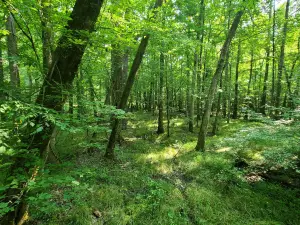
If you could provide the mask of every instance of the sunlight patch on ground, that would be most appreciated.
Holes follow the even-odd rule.
[[[146,156],[146,160],[152,163],[153,162],[158,162],[162,160],[171,159],[177,154],[178,150],[175,149],[171,147],[167,147],[162,150],[163,151],[155,152],[151,153]]]
[[[173,171],[172,166],[171,166],[167,164],[163,163],[163,164],[158,165],[156,168],[157,171],[162,174],[171,174]]]
[[[126,141],[132,142],[138,140],[138,138],[134,137],[130,137],[132,138],[125,138]]]
[[[223,147],[225,148],[221,148],[215,151],[219,153],[223,152],[227,152],[233,149],[231,148],[233,147]]]

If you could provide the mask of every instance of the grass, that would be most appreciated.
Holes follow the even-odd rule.
[[[57,149],[63,161],[68,161],[63,165],[51,165],[48,172],[41,178],[48,188],[41,186],[38,190],[49,194],[48,203],[52,203],[55,207],[46,207],[41,211],[41,204],[46,202],[38,198],[34,199],[31,210],[32,223],[49,225],[72,224],[84,225],[95,224],[156,224],[168,225],[195,224],[257,224],[262,225],[285,224],[299,224],[300,218],[300,209],[299,190],[285,188],[279,185],[263,181],[249,183],[244,176],[258,164],[275,165],[279,163],[272,157],[289,149],[293,152],[297,152],[297,144],[299,140],[298,125],[291,126],[256,123],[247,123],[243,121],[235,121],[229,124],[222,123],[220,133],[216,136],[207,138],[207,153],[198,153],[193,150],[197,140],[197,134],[188,134],[184,119],[179,117],[172,120],[171,137],[164,135],[157,136],[155,132],[156,126],[156,118],[146,114],[136,114],[129,123],[128,130],[123,133],[126,142],[115,150],[119,159],[113,162],[103,159],[103,149],[88,155],[82,148],[75,147],[85,137],[72,138],[72,145],[66,146],[68,135],[62,135],[58,141]],[[250,169],[243,170],[233,167],[237,158],[242,158],[250,164]],[[92,215],[95,209],[101,213],[99,219]]]

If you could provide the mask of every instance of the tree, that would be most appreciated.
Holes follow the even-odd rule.
[[[282,39],[280,49],[280,54],[278,68],[278,76],[276,93],[275,106],[277,108],[276,112],[276,116],[280,115],[279,114],[279,110],[278,109],[280,106],[280,100],[282,88],[282,83],[281,85],[282,80],[282,76],[284,67],[285,51],[286,38],[287,32],[288,19],[289,15],[289,10],[290,0],[287,0],[285,14],[285,19],[283,28],[282,33]]]
[[[239,90],[239,67],[241,52],[241,45],[239,40],[237,55],[236,64],[235,82],[235,91],[233,107],[233,114],[232,118],[235,119],[239,118],[238,117],[238,104],[239,96],[238,98]]]
[[[266,110],[267,97],[268,79],[269,74],[270,56],[270,49],[271,33],[269,27],[268,29],[267,43],[266,52],[266,57],[265,72],[263,85],[263,89],[261,98],[260,107],[260,112],[264,115],[266,115],[265,109]],[[272,2],[273,1],[269,0],[269,21],[271,21],[272,17]]]
[[[14,18],[10,12],[7,17],[6,27],[9,32],[9,34],[7,37],[8,56],[9,60],[10,79],[10,83],[12,88],[17,88],[17,90],[20,86],[20,82],[19,69],[17,62],[18,55],[17,44],[17,37]]]
[[[61,111],[66,98],[64,91],[69,89],[73,81],[89,38],[89,33],[93,31],[94,27],[102,6],[103,1],[95,0],[77,0],[74,6],[71,17],[66,28],[66,32],[60,38],[56,49],[54,53],[53,61],[51,67],[44,81],[36,101],[36,103],[50,109]],[[28,207],[23,198],[27,191],[27,183],[30,179],[34,179],[38,172],[38,167],[34,167],[32,174],[29,176],[27,181],[19,183],[16,188],[10,188],[5,194],[7,202],[14,206],[12,211],[8,212],[2,219],[1,224],[17,224],[22,225],[25,221]],[[28,152],[32,149],[39,149],[39,155],[44,161],[47,157],[49,150],[47,147],[50,139],[50,135],[54,129],[54,125],[52,124],[49,126],[44,126],[43,130],[32,138],[32,140],[28,148]],[[18,158],[11,167],[10,175],[12,176],[18,172],[19,168],[23,168],[27,174],[33,169],[25,166],[26,160],[23,158]],[[80,40],[79,42],[74,42],[70,37]],[[43,124],[38,117],[36,120]]]
[[[164,72],[165,65],[164,67],[165,62],[165,58],[163,53],[161,51],[160,56],[160,60],[159,83],[158,103],[158,108],[159,112],[158,117],[158,125],[157,134],[161,134],[164,133],[163,116],[163,96],[164,78]]]
[[[124,110],[127,104],[128,98],[133,85],[135,77],[140,66],[145,52],[147,47],[150,36],[150,34],[145,34],[142,38],[137,51],[133,62],[128,76],[126,84],[123,91],[121,99],[117,108],[120,109]],[[112,159],[115,157],[114,154],[114,150],[118,128],[120,124],[120,119],[116,118],[114,118],[112,129],[107,146],[106,150],[105,157]],[[162,6],[163,2],[163,0],[157,0],[154,9],[156,9],[161,6]]]
[[[212,79],[211,85],[210,86],[208,92],[207,98],[205,102],[205,109],[202,120],[197,143],[195,150],[200,151],[204,151],[206,134],[207,132],[207,128],[211,111],[213,100],[214,94],[215,96],[218,81],[222,73],[226,59],[227,52],[229,51],[229,47],[238,27],[239,23],[244,12],[245,11],[242,10],[238,11],[233,21],[227,37],[223,45],[218,62],[216,70]]]

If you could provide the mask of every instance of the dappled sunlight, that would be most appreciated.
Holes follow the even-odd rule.
[[[163,174],[171,174],[173,171],[172,165],[170,165],[166,163],[159,163],[161,164],[157,164],[155,168],[158,173]]]
[[[231,148],[233,147],[224,147],[222,148],[221,148],[215,151],[219,153],[223,152],[227,152],[233,149]]]
[[[153,152],[145,156],[145,160],[152,163],[161,161],[169,159],[172,159],[177,153],[178,155],[178,149],[177,149],[170,147],[166,147],[162,150],[157,152]]]

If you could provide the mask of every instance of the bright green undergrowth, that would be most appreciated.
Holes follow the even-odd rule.
[[[156,118],[146,114],[136,114],[129,122],[128,131],[122,131],[125,141],[122,146],[116,148],[117,160],[113,162],[103,159],[103,149],[106,145],[98,135],[100,149],[91,153],[87,152],[84,147],[77,145],[81,140],[85,138],[85,134],[79,135],[77,139],[65,133],[58,139],[57,150],[65,163],[61,165],[49,165],[37,182],[29,200],[31,204],[31,221],[46,225],[63,224],[76,224],[80,225],[99,224],[160,224],[165,225],[174,224],[258,224],[262,225],[285,224],[298,224],[300,220],[300,209],[299,190],[295,189],[284,188],[278,184],[264,181],[249,183],[244,176],[250,171],[235,168],[234,164],[237,159],[242,159],[249,163],[251,169],[258,165],[263,165],[267,168],[297,168],[296,161],[299,151],[299,124],[295,123],[291,125],[238,121],[234,121],[229,124],[221,122],[219,135],[207,139],[207,152],[203,153],[194,152],[194,148],[197,140],[197,134],[191,134],[187,132],[186,122],[182,117],[172,118],[171,137],[167,138],[165,134],[158,137],[155,133],[156,125]],[[100,219],[92,215],[94,211],[101,212]]]

